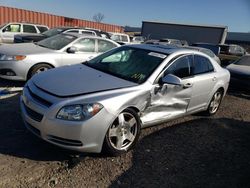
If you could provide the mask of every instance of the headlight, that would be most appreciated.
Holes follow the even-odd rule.
[[[18,55],[1,55],[0,58],[1,61],[18,61],[22,60],[26,58],[26,56]]]
[[[72,105],[63,107],[58,113],[56,117],[56,118],[64,120],[79,121],[80,121],[91,118],[92,117],[98,113],[103,107],[102,105],[98,103],[93,103],[95,104],[76,105]]]

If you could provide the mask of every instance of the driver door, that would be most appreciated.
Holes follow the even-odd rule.
[[[148,106],[142,114],[141,121],[142,119],[143,124],[150,124],[172,119],[176,117],[180,116],[186,113],[192,95],[193,87],[192,89],[193,83],[193,79],[191,75],[191,69],[190,69],[193,59],[193,55],[187,55],[176,58],[167,69],[163,71],[159,77],[158,81],[153,85],[149,101]],[[163,83],[162,78],[170,74],[174,75],[181,79],[181,84],[177,85],[167,83]]]
[[[21,30],[21,24],[9,24],[9,25],[5,27],[2,31],[2,42],[7,43],[13,43],[14,39],[14,35],[20,34]]]

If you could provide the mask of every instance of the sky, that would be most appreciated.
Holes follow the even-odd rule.
[[[168,22],[192,24],[219,25],[228,26],[230,32],[250,32],[250,0],[39,0],[0,0],[0,6],[6,6],[25,9],[53,14],[63,16],[88,20],[93,20],[93,16],[98,13],[104,14],[104,18],[103,22],[106,23],[124,26],[128,26],[141,27],[143,21],[149,21]]]

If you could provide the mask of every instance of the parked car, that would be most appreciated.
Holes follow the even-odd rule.
[[[129,35],[128,35],[124,33],[119,33],[109,32],[110,36],[110,38],[114,41],[115,41],[120,44],[122,45],[125,44],[129,44],[131,42],[130,39]]]
[[[37,34],[38,34],[48,30],[48,27],[44,25],[35,24],[18,22],[12,22],[10,23],[1,25],[0,28],[0,43],[13,43],[14,39],[14,35],[19,34],[27,33],[32,34],[30,33]]]
[[[242,57],[226,67],[230,72],[231,76],[231,78],[230,83],[234,86],[241,87],[250,90],[250,55],[246,55]]]
[[[181,48],[172,48],[156,45],[135,45],[125,45],[105,53],[87,62],[82,64],[58,68],[36,75],[25,85],[21,99],[21,110],[26,127],[32,132],[43,139],[51,143],[64,148],[85,152],[97,152],[106,151],[114,155],[120,154],[129,150],[136,144],[140,133],[140,129],[204,110],[209,116],[216,113],[228,87],[230,76],[228,71],[219,66],[217,62],[208,56],[195,50],[189,50]]]
[[[176,39],[162,38],[164,39],[154,40],[155,39],[148,40],[144,43],[147,44],[160,44],[164,45],[168,44],[167,45],[169,44],[182,46],[182,42],[180,40]]]
[[[105,32],[102,33],[102,32],[85,28],[69,27],[57,27],[59,28],[54,28],[39,34],[25,34],[15,35],[14,38],[14,43],[33,42],[37,42],[46,38],[62,33],[73,33],[84,34],[88,34],[90,35],[104,37]],[[109,38],[107,37],[105,37],[105,38]]]
[[[20,80],[24,81],[30,78],[35,74],[48,69],[65,65],[80,63],[111,49],[119,46],[119,44],[111,40],[99,37],[92,36],[88,35],[83,35],[71,33],[59,34],[35,43],[8,44],[4,44],[0,46],[0,77],[5,79],[16,80]]]
[[[87,27],[83,29],[95,32],[95,35],[98,36],[105,38],[110,39],[110,34],[109,33],[98,29],[93,28],[89,28]]]
[[[144,42],[145,41],[145,37],[141,36],[135,36],[133,37],[132,38],[131,43],[136,44],[140,44]]]
[[[220,54],[232,55],[241,56],[245,55],[246,54],[246,50],[242,47],[238,45],[232,44],[221,44],[219,45],[220,47]]]
[[[190,46],[200,47],[210,49],[215,55],[219,55],[220,51],[220,46],[216,44],[208,43],[194,43]]]

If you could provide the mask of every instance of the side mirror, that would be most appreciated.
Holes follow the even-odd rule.
[[[67,48],[66,52],[69,53],[75,53],[77,50],[77,48],[73,46],[72,46],[68,48]]]
[[[161,83],[165,84],[178,85],[182,85],[181,80],[180,78],[172,74],[169,74],[165,76],[161,79]]]

